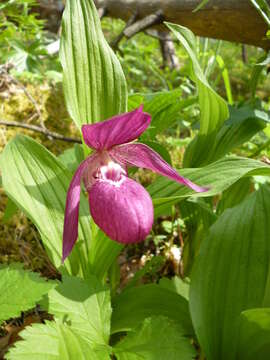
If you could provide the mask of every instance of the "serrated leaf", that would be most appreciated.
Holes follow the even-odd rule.
[[[86,340],[79,336],[68,326],[62,324],[57,326],[58,335],[59,339],[59,359],[64,360],[72,360],[76,359],[81,360],[106,360],[110,358],[110,348],[98,349],[93,350],[91,343],[86,341]]]
[[[162,360],[166,359],[175,360],[190,360],[194,358],[196,354],[194,349],[190,343],[189,339],[185,338],[182,329],[176,326],[172,320],[162,316],[158,316],[145,319],[142,324],[133,331],[128,333],[128,335],[114,347],[115,354],[118,360]]]
[[[44,300],[43,306],[47,309],[49,313],[53,314],[56,319],[64,320],[71,328],[71,330],[92,344],[94,347],[98,345],[107,345],[108,343],[110,332],[110,319],[111,315],[110,294],[108,288],[104,286],[94,277],[90,277],[86,280],[73,277],[64,277],[62,283],[48,294],[47,304]]]
[[[57,158],[44,147],[30,138],[25,136],[17,135],[5,148],[1,160],[1,166],[3,182],[3,186],[7,194],[26,215],[30,218],[37,228],[40,234],[49,257],[56,267],[60,267],[61,263],[62,247],[62,237],[66,194],[72,175]],[[88,244],[91,240],[91,228],[89,218],[89,207],[88,202],[83,195],[81,198],[81,214],[79,222],[79,233],[78,240],[71,254],[65,263],[65,268],[72,274],[83,274],[87,273]]]
[[[184,333],[188,335],[193,334],[193,330],[188,309],[188,303],[186,299],[178,294],[166,289],[161,286],[154,284],[149,284],[131,288],[114,297],[113,302],[113,309],[111,327],[111,332],[114,333],[129,330],[133,330],[146,318],[150,316],[155,316],[162,315],[170,318],[183,327]]]
[[[46,280],[46,279],[40,277],[39,274],[23,269],[21,265],[17,264],[17,265],[14,264],[9,266],[0,266],[0,323],[4,320],[6,320],[12,317],[16,317],[20,315],[22,311],[25,311],[35,307],[35,306],[47,292],[57,285],[55,282]]]
[[[264,185],[260,190],[248,196],[245,201],[233,208],[225,210],[219,218],[210,229],[209,234],[202,242],[199,255],[195,263],[191,278],[190,295],[190,308],[194,325],[198,339],[205,355],[208,360],[236,360],[237,344],[239,340],[240,322],[240,315],[242,311],[257,307],[266,307],[270,305],[269,291],[270,281],[267,282],[269,269],[270,255],[269,229],[270,206],[270,188]]]
[[[77,334],[68,325],[54,322],[47,322],[44,324],[34,324],[25,328],[26,329],[19,333],[22,340],[16,341],[14,347],[11,348],[5,358],[8,360],[72,360],[76,359],[81,360],[87,359],[96,360],[108,360],[111,351],[109,346],[97,346],[94,350],[91,343]]]
[[[237,359],[240,360],[244,359],[247,360],[264,360],[268,359],[270,352],[270,308],[259,308],[255,309],[247,310],[241,313],[240,326],[240,339],[238,344]]]
[[[40,324],[34,324],[25,328],[20,334],[22,340],[16,342],[14,348],[13,346],[5,356],[6,360],[59,360],[58,343],[59,345],[57,330],[55,322],[46,322],[46,325]]]
[[[270,176],[270,166],[262,162],[252,159],[230,156],[217,161],[204,167],[197,169],[182,169],[178,172],[183,176],[188,178],[193,182],[203,186],[209,186],[209,191],[195,194],[193,191],[186,187],[182,186],[163,177],[159,177],[156,181],[147,188],[151,196],[152,196],[155,207],[155,215],[157,216],[167,211],[168,206],[177,203],[182,199],[192,195],[195,197],[206,197],[216,195],[229,188],[233,184],[243,177],[257,175],[261,175]]]
[[[126,111],[127,93],[125,78],[120,64],[116,56],[110,48],[107,43],[102,32],[99,18],[93,0],[67,0],[65,10],[63,15],[60,53],[60,57],[63,69],[63,81],[66,104],[70,115],[80,129],[81,124],[99,122],[112,116]]]
[[[211,158],[212,154],[214,151],[217,133],[220,128],[229,115],[227,104],[210,86],[198,62],[196,51],[196,40],[194,34],[188,29],[182,26],[170,23],[166,23],[166,24],[183,46],[191,60],[192,64],[192,79],[196,82],[199,98],[200,114],[200,129],[198,134],[190,144],[186,150],[184,160],[184,167],[194,167],[203,165],[208,163],[208,158]]]

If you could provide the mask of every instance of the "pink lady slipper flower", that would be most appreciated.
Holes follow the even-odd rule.
[[[144,240],[151,230],[153,222],[153,204],[150,196],[143,186],[128,177],[127,172],[127,166],[134,166],[149,169],[189,187],[199,193],[208,190],[195,184],[181,176],[154,151],[146,145],[132,142],[140,136],[149,126],[151,119],[150,115],[144,112],[142,106],[134,111],[115,116],[105,121],[89,125],[82,125],[83,139],[88,146],[96,151],[80,164],[73,177],[68,190],[66,203],[63,238],[63,262],[70,253],[77,239],[78,233],[78,222],[81,185],[82,179],[88,193],[90,212],[95,223],[112,239],[121,243],[134,243]]]

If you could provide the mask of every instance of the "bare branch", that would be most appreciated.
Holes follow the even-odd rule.
[[[134,24],[137,18],[137,12],[134,12],[128,20],[124,28],[121,32],[110,44],[113,49],[116,50],[118,49],[118,46],[120,42],[125,35],[125,30],[133,24]]]
[[[22,89],[26,96],[33,105],[35,109],[38,118],[39,117],[41,116],[41,112],[40,111],[39,106],[36,101],[33,97],[28,91],[24,85],[8,73],[8,71],[6,71],[5,75],[7,78],[21,89]]]
[[[62,135],[55,132],[50,131],[47,129],[39,126],[13,121],[0,120],[0,124],[1,126],[12,127],[24,128],[25,129],[40,133],[46,136],[50,139],[54,139],[62,141],[81,144],[82,143],[80,139],[79,138],[67,137]]]
[[[267,25],[259,14],[249,0],[210,0],[205,7],[199,11],[195,12],[193,11],[201,2],[201,0],[93,0],[98,7],[106,7],[110,17],[117,18],[127,21],[130,16],[135,9],[138,11],[138,19],[142,19],[152,14],[161,9],[163,11],[164,19],[168,22],[179,24],[188,28],[197,35],[205,37],[237,42],[254,45],[266,49],[270,49],[270,40],[266,38]],[[166,30],[165,27],[160,26],[159,30]],[[269,4],[270,0],[263,0]]]
[[[158,24],[161,24],[164,20],[163,12],[159,9],[155,14],[151,14],[136,22],[132,25],[128,27],[124,30],[124,34],[128,39],[135,35],[136,34]]]
[[[160,40],[159,40],[162,56],[163,60],[163,64],[164,68],[166,65],[171,69],[180,69],[180,65],[179,60],[176,54],[173,41],[170,39],[171,38],[165,40],[161,38],[163,37],[164,39],[164,35],[160,35]],[[170,37],[170,35],[166,35],[168,36]]]

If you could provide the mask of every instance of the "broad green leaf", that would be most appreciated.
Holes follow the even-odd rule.
[[[166,211],[169,205],[177,203],[182,199],[192,195],[195,197],[207,197],[216,195],[229,188],[229,187],[240,179],[247,176],[260,175],[270,176],[270,169],[269,165],[256,160],[233,156],[229,156],[217,161],[202,168],[196,169],[182,169],[178,172],[197,184],[210,187],[208,192],[194,194],[192,190],[187,187],[181,186],[175,182],[163,177],[159,177],[154,183],[147,188],[151,196],[152,196],[155,207],[155,215],[157,216]]]
[[[160,280],[159,284],[160,286],[176,293],[180,295],[186,299],[188,302],[189,300],[189,289],[190,285],[188,281],[186,279],[184,280],[176,276],[175,276],[171,279],[165,278],[165,277]]]
[[[196,40],[193,33],[188,29],[182,26],[170,23],[166,23],[166,24],[183,46],[191,60],[192,64],[192,73],[191,75],[197,86],[201,116],[200,117],[200,129],[198,134],[190,144],[186,150],[184,160],[184,167],[194,167],[203,165],[208,163],[208,158],[211,158],[215,145],[217,132],[221,127],[223,123],[229,116],[228,108],[226,103],[210,86],[198,62],[196,51]]]
[[[107,345],[108,343],[110,332],[110,319],[111,315],[110,294],[108,289],[104,286],[94,277],[90,277],[86,280],[73,277],[64,277],[62,283],[48,294],[48,299],[45,299],[43,305],[48,311],[50,313],[54,315],[55,319],[60,319],[66,322],[71,328],[71,330],[92,344],[93,349],[94,348],[99,345]]]
[[[117,257],[120,253],[124,246],[117,242],[112,240],[108,237],[99,229],[98,229],[90,245],[89,256],[89,261],[91,265],[90,268],[90,272],[98,278],[103,279],[105,275]]]
[[[269,358],[270,350],[270,308],[259,308],[255,309],[247,310],[241,313],[240,335],[240,339],[238,345],[237,359],[240,360],[244,359],[247,360],[260,360],[258,359],[266,360]]]
[[[113,299],[112,327],[111,332],[113,333],[130,330],[134,330],[144,319],[150,316],[156,316],[160,315],[168,317],[183,327],[185,335],[193,334],[193,330],[188,309],[188,303],[186,299],[178,294],[166,289],[161,286],[154,284],[150,284],[134,287],[124,291]]]
[[[128,335],[114,347],[114,352],[118,360],[162,360],[166,359],[175,360],[190,360],[195,358],[196,353],[189,340],[190,339],[185,338],[183,330],[174,323],[171,319],[162,316],[148,317],[143,321],[142,325],[138,326],[134,331],[128,333]]]
[[[65,10],[63,15],[60,53],[60,57],[63,69],[63,80],[65,97],[68,110],[72,118],[79,128],[83,124],[101,121],[119,113],[126,111],[127,93],[125,78],[120,64],[116,56],[108,45],[102,32],[99,18],[93,0],[67,0]]]
[[[238,109],[234,108],[230,108],[230,117],[223,125],[217,135],[215,147],[214,151],[211,158],[207,158],[209,162],[215,161],[221,158],[235,148],[241,145],[252,138],[255,134],[263,129],[270,123],[270,119],[268,114],[260,110],[253,109],[247,105],[243,107]]]
[[[73,173],[74,173],[79,165],[84,159],[84,151],[82,146],[78,144],[75,144],[73,147],[66,150],[61,154],[58,157],[58,158],[64,165],[66,167]]]
[[[7,194],[22,211],[30,218],[37,228],[41,236],[43,243],[52,262],[58,267],[61,265],[62,241],[62,237],[66,194],[72,175],[57,158],[44,147],[29,137],[18,135],[6,146],[1,159],[1,165],[3,186]],[[91,241],[91,228],[89,218],[89,208],[88,201],[82,195],[81,200],[81,214],[79,224],[79,237],[71,255],[65,262],[65,266],[70,273],[75,274],[79,273],[83,274],[87,273],[87,263],[89,242]]]
[[[5,223],[10,220],[17,211],[18,209],[15,203],[9,198],[8,197],[8,201],[5,209],[4,214],[1,220],[2,220],[2,223]]]
[[[182,99],[182,90],[174,90],[172,91],[166,91],[147,94],[137,94],[129,96],[129,109],[131,110],[137,108],[142,102],[144,105],[144,111],[149,113],[152,117],[150,126],[142,136],[141,138],[144,140],[154,139],[156,135],[162,133],[169,128],[174,125],[177,121],[181,119],[181,112],[196,102],[197,98],[193,97],[186,99]]]
[[[55,322],[46,322],[46,325],[42,324],[33,324],[27,327],[20,333],[21,341],[16,341],[14,347],[13,346],[5,356],[6,360],[59,360],[58,343],[59,345],[57,330]]]
[[[191,198],[180,202],[178,206],[180,210],[181,216],[184,219],[186,228],[187,236],[185,240],[182,255],[182,272],[184,276],[189,276],[194,262],[194,260],[198,253],[200,246],[202,240],[211,225],[217,220],[217,216],[213,210],[213,205],[211,200],[206,198]],[[210,201],[208,204],[206,200]]]
[[[223,193],[221,199],[218,204],[217,208],[217,212],[218,214],[222,213],[225,209],[233,207],[241,203],[251,190],[251,183],[250,178],[243,177],[226,190]]]
[[[110,358],[110,353],[109,349],[97,349],[93,350],[91,343],[88,342],[81,337],[76,334],[69,326],[62,324],[57,326],[59,341],[59,359],[64,360],[72,360],[76,359],[81,360],[106,360]]]
[[[14,264],[9,266],[0,266],[0,324],[3,320],[7,320],[12,317],[16,317],[20,315],[22,311],[25,311],[35,307],[35,306],[48,291],[52,289],[57,283],[50,281],[46,281],[46,279],[40,277],[39,274],[23,269],[21,265],[17,264]]]
[[[225,210],[219,218],[210,229],[209,235],[203,239],[199,255],[195,263],[191,278],[190,295],[190,308],[195,329],[199,342],[208,360],[232,360],[236,359],[237,345],[239,340],[240,322],[240,315],[242,311],[257,307],[266,307],[270,305],[270,299],[265,296],[269,291],[270,281],[267,282],[270,258],[269,226],[270,208],[270,188],[264,185],[260,190],[247,197],[245,201],[233,208]]]

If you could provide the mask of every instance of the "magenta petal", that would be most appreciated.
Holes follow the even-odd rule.
[[[63,238],[63,242],[62,263],[70,253],[77,239],[78,235],[78,227],[79,207],[80,199],[81,183],[81,179],[85,169],[89,167],[95,160],[97,156],[95,153],[94,155],[89,157],[80,164],[75,173],[70,184],[67,194],[66,202],[64,223]]]
[[[208,188],[201,187],[193,183],[189,180],[179,175],[177,171],[161,158],[160,155],[144,144],[137,143],[135,144],[126,144],[116,147],[110,151],[110,154],[115,161],[129,165],[149,169],[153,171],[169,178],[187,186],[197,192],[204,192],[208,190]]]
[[[89,192],[89,204],[92,217],[98,226],[112,239],[122,243],[134,243],[144,240],[151,230],[153,222],[153,207],[151,198],[146,190],[138,183],[130,179],[125,177],[117,186],[108,181],[98,181],[92,186]]]
[[[137,109],[131,112],[126,113],[115,116],[105,121],[96,123],[91,125],[82,125],[82,132],[85,143],[90,147],[99,150],[108,149],[115,145],[117,145],[133,141],[137,138],[146,130],[150,123],[151,119],[150,115],[142,111],[144,110],[142,106]]]

